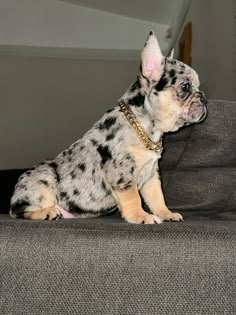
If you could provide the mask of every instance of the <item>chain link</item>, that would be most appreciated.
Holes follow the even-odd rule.
[[[155,151],[160,153],[163,151],[162,138],[157,142],[152,141],[142,127],[134,114],[129,108],[130,107],[123,102],[120,102],[119,105],[122,111],[131,125],[135,130],[141,141],[143,142],[147,149]]]

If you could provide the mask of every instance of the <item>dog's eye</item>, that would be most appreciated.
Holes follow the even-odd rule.
[[[190,91],[191,87],[190,83],[188,82],[184,83],[181,85],[181,87],[182,91],[186,93]]]

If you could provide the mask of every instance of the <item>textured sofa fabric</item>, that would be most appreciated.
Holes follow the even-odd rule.
[[[161,167],[163,182],[167,203],[173,209],[181,210],[185,218],[185,222],[165,223],[161,225],[132,225],[124,222],[118,214],[103,218],[74,220],[42,221],[15,220],[4,214],[0,214],[0,314],[20,314],[24,315],[45,314],[150,314],[177,315],[187,314],[194,315],[205,314],[209,315],[236,314],[236,237],[235,158],[236,102],[209,101],[209,117],[203,124],[186,128],[175,134],[169,135],[165,138],[165,152]]]
[[[169,136],[165,143],[165,151],[161,165],[163,184],[167,203],[169,207],[180,211],[184,209],[193,210],[207,210],[211,209],[215,211],[235,210],[236,190],[235,188],[236,184],[236,102],[216,101],[209,101],[208,106],[208,118],[203,122],[184,129],[177,133]]]
[[[236,311],[236,280],[235,275],[236,253],[236,215],[228,217],[229,221],[212,220],[208,217],[192,217],[187,215],[188,219],[182,223],[165,223],[159,226],[132,225],[123,222],[117,215],[104,218],[85,220],[63,220],[56,222],[37,222],[8,219],[0,222],[0,249],[1,253],[0,294],[0,314],[23,314],[21,315],[44,314],[108,314],[160,314],[219,315],[226,314],[234,315]]]

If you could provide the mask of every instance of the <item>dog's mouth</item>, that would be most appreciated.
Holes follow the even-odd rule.
[[[207,116],[207,112],[206,107],[204,107],[204,111],[202,115],[198,121],[198,122],[202,122]]]

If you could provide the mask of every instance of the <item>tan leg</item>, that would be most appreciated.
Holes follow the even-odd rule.
[[[182,221],[183,219],[182,215],[178,213],[174,213],[169,210],[166,205],[165,202],[161,186],[160,178],[159,180],[157,173],[145,183],[140,192],[146,203],[149,207],[153,214],[157,215],[158,216],[163,220]]]
[[[59,210],[53,207],[49,207],[47,208],[41,209],[34,211],[25,212],[24,214],[24,218],[26,219],[39,220],[56,220],[60,218],[61,216],[61,214]]]
[[[147,224],[162,223],[162,220],[157,217],[157,216],[150,214],[149,214],[142,209],[141,205],[141,201],[137,188],[134,186],[125,190],[113,190],[113,194],[118,204],[122,216],[127,222],[132,223],[140,224],[142,223]]]

